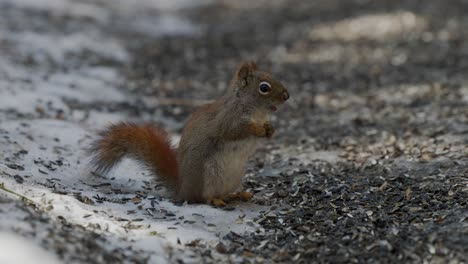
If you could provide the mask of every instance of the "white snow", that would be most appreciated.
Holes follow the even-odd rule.
[[[36,115],[40,112],[45,112],[47,116],[55,116],[58,110],[62,111],[64,117],[68,117],[70,110],[63,100],[67,100],[85,102],[118,102],[125,101],[128,96],[125,95],[116,88],[120,82],[115,69],[100,67],[86,67],[67,73],[62,72],[48,73],[40,70],[17,67],[11,67],[5,59],[2,66],[2,59],[0,59],[0,77],[4,80],[0,80],[0,111],[13,110],[18,113]],[[28,81],[23,81],[24,76],[28,77]],[[42,78],[43,75],[48,75],[47,79]]]
[[[76,17],[85,17],[92,18],[97,20],[102,21],[106,20],[109,15],[108,11],[106,9],[94,4],[86,3],[86,1],[66,0],[0,0],[0,5],[10,5],[23,8],[35,10],[50,11],[54,16],[65,15]]]
[[[5,231],[0,231],[0,263],[11,264],[32,264],[45,263],[50,264],[61,263],[58,258],[48,252],[33,242],[13,233]]]
[[[64,63],[68,56],[73,55],[77,56],[78,55],[85,51],[91,52],[105,58],[111,58],[125,63],[128,59],[127,53],[119,43],[118,40],[105,38],[99,35],[99,32],[93,31],[88,31],[84,33],[74,33],[66,35],[58,34],[53,35],[49,34],[45,35],[40,33],[30,32],[26,31],[8,35],[6,39],[16,44],[18,50],[22,56],[32,56],[44,60],[50,58],[57,63]]]

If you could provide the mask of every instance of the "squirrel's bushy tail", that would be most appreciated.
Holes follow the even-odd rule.
[[[91,164],[95,168],[96,172],[105,174],[109,171],[126,156],[139,162],[153,172],[164,184],[177,188],[179,183],[178,179],[176,154],[170,143],[168,135],[165,131],[150,124],[138,125],[130,123],[119,123],[110,126],[100,133],[100,137],[92,144],[91,149],[93,156]]]

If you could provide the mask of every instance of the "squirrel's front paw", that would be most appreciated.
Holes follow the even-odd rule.
[[[265,123],[264,125],[265,133],[265,137],[270,138],[271,138],[275,131],[272,125],[268,123]]]

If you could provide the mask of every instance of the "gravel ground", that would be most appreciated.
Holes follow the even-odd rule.
[[[245,261],[312,262],[402,262],[459,263],[468,260],[468,86],[466,75],[468,68],[467,1],[365,1],[225,1],[190,13],[191,17],[206,28],[206,33],[197,38],[169,37],[154,42],[150,39],[134,47],[137,59],[127,73],[134,81],[134,91],[157,97],[206,99],[219,95],[239,58],[254,58],[259,64],[284,80],[292,95],[292,103],[277,114],[275,138],[264,145],[250,166],[249,176],[245,186],[256,193],[255,203],[271,206],[256,219],[263,226],[257,232],[244,236],[229,234],[218,251],[243,256]],[[187,113],[176,108],[175,119]],[[169,104],[167,114],[175,109]]]
[[[468,258],[468,96],[468,1],[368,1],[295,1],[218,1],[180,10],[178,14],[195,25],[190,34],[149,34],[144,30],[136,30],[117,18],[99,26],[122,44],[129,53],[129,62],[109,56],[72,56],[64,65],[23,59],[17,63],[43,65],[72,71],[81,63],[115,67],[123,77],[118,87],[129,99],[104,104],[97,102],[65,101],[70,109],[122,114],[135,120],[164,122],[172,133],[180,133],[184,119],[198,104],[221,95],[237,64],[243,59],[255,59],[262,69],[271,72],[285,83],[292,97],[289,104],[279,111],[273,121],[276,131],[273,139],[265,142],[249,164],[245,188],[256,193],[251,205],[262,207],[253,217],[255,231],[242,233],[231,230],[214,243],[201,239],[167,250],[169,262],[302,263],[465,263]],[[147,252],[110,250],[102,246],[106,238],[79,225],[53,220],[51,233],[42,239],[47,242],[44,247],[55,252],[65,261],[114,262],[148,262]],[[32,27],[16,15],[26,15],[57,32],[72,30],[76,25],[90,27],[97,23],[94,19],[72,20],[50,16],[48,12],[11,8],[7,13],[11,15],[9,27]],[[30,218],[48,219],[47,213],[9,200],[2,203],[26,212]],[[61,247],[57,239],[65,235],[61,232],[74,234],[70,239],[75,247]],[[1,112],[8,119],[23,118],[16,113]],[[225,209],[239,211],[238,204]],[[84,259],[76,251],[92,257]],[[158,17],[161,13],[149,14]]]

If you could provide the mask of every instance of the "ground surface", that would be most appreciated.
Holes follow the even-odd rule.
[[[0,260],[21,263],[53,262],[102,263],[224,262],[339,263],[361,262],[464,263],[468,257],[468,22],[466,1],[285,1],[161,1],[141,0],[131,4],[127,1],[0,0],[0,205]],[[292,96],[290,103],[278,112],[273,121],[276,131],[273,139],[265,142],[250,162],[244,188],[256,193],[253,202],[232,204],[224,210],[202,205],[173,204],[144,171],[132,162],[126,162],[108,177],[93,176],[88,168],[85,150],[96,131],[110,122],[121,120],[150,121],[162,124],[177,138],[188,113],[201,103],[221,95],[236,65],[241,59],[253,59],[284,82]]]

